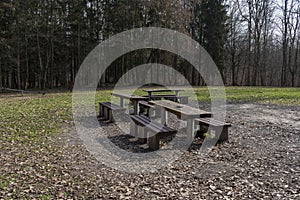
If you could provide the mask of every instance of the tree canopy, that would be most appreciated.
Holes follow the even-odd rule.
[[[228,1],[222,0],[193,0],[189,1],[161,0],[154,1],[146,0],[42,0],[38,1],[30,0],[25,1],[9,0],[0,1],[1,26],[0,33],[0,87],[4,87],[24,89],[31,88],[40,88],[71,87],[77,72],[85,56],[98,44],[113,35],[133,28],[154,26],[176,30],[188,35],[200,43],[211,55],[218,67],[227,85],[245,85],[300,86],[299,74],[300,22],[300,3],[295,0],[288,0],[272,2],[265,0],[257,0],[253,1],[241,0]],[[135,66],[150,62],[155,62],[169,65],[183,74],[194,85],[204,85],[201,76],[193,73],[193,67],[179,57],[168,52],[145,49],[124,55],[112,64],[99,84],[115,84],[122,75]],[[128,82],[132,79],[128,77]]]

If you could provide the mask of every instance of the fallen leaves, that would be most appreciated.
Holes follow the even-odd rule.
[[[0,113],[2,117],[0,123],[0,167],[0,197],[10,199],[80,199],[84,198],[98,199],[198,199],[221,198],[225,199],[260,198],[296,198],[300,191],[299,144],[299,133],[293,127],[276,123],[270,123],[264,119],[255,118],[266,106],[248,106],[245,110],[235,104],[228,108],[228,115],[233,125],[230,135],[230,141],[221,145],[217,145],[206,158],[202,158],[198,148],[192,148],[183,155],[181,159],[154,173],[140,174],[129,174],[112,169],[100,164],[90,155],[77,137],[73,129],[65,124],[72,124],[71,115],[71,98],[69,94],[59,94],[41,98],[32,98],[4,101],[0,101]],[[274,114],[281,114],[277,112],[291,110],[287,107],[280,110],[268,108]],[[109,124],[106,128],[110,129],[113,134],[117,134]],[[66,127],[66,131],[61,131],[62,124]],[[132,149],[139,149],[135,146],[128,143],[124,145],[132,145]],[[125,142],[120,140],[115,142]],[[297,112],[297,108],[293,108]]]

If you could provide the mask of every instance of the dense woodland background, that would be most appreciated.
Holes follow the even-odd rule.
[[[275,1],[265,0],[234,0],[230,1],[218,0],[196,0],[192,1],[182,0],[26,0],[0,0],[0,87],[17,88],[21,89],[36,88],[42,89],[60,87],[66,88],[71,86],[82,61],[91,50],[102,41],[117,33],[139,27],[163,27],[179,31],[190,36],[201,44],[210,53],[220,70],[227,85],[284,86],[300,86],[300,0],[279,0]],[[128,54],[115,61],[109,68],[99,83],[99,85],[115,83],[122,75],[135,66],[151,62],[167,64],[184,74],[193,85],[205,85],[198,73],[193,73],[193,68],[186,62],[175,55],[157,50],[140,50]],[[128,76],[128,82],[133,79]]]

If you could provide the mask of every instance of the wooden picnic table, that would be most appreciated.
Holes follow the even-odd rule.
[[[153,92],[154,93],[169,92],[175,92],[175,95],[178,96],[179,92],[184,90],[180,89],[177,89],[175,88],[173,89],[144,89],[143,91],[147,92],[149,97],[151,98]]]
[[[141,101],[145,101],[149,100],[149,98],[131,94],[119,93],[112,93],[112,95],[120,98],[120,106],[123,107],[124,107],[124,99],[127,99],[133,103],[134,109],[134,113],[132,114],[137,114],[139,113],[139,109],[138,102]]]
[[[179,118],[185,121],[187,121],[187,128],[186,130],[189,143],[190,142],[192,142],[194,138],[194,120],[197,118],[211,117],[212,115],[211,113],[200,109],[191,107],[187,105],[179,104],[179,103],[167,100],[160,100],[158,101],[150,101],[148,102],[161,110],[161,124],[165,124],[166,126],[167,118],[167,112],[173,113],[174,114]]]

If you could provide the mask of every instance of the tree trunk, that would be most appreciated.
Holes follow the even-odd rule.
[[[26,90],[29,86],[29,65],[28,50],[28,39],[25,35],[25,52],[26,68],[26,73],[25,82],[24,89]]]
[[[42,89],[44,88],[42,88],[43,84],[42,82],[43,80],[43,74],[44,68],[42,58],[41,52],[40,41],[38,27],[37,30],[37,34],[36,38],[37,36],[36,40],[37,38],[37,43],[38,57],[40,70],[39,77],[39,88]]]
[[[247,85],[249,86],[251,82],[251,69],[252,57],[251,52],[252,46],[251,42],[252,36],[252,2],[250,1],[248,1],[249,14],[248,27],[248,57],[247,74]]]
[[[286,84],[286,78],[287,60],[287,43],[288,25],[288,0],[285,0],[284,7],[284,22],[283,27],[284,25],[283,38],[283,50],[282,54],[283,58],[282,66],[281,77],[281,86],[285,86]]]
[[[2,62],[1,61],[2,61],[0,56],[0,89],[2,86],[3,88],[2,79]]]
[[[16,65],[17,63],[17,69],[16,71],[17,75],[16,73],[17,77],[17,88],[20,89],[21,89],[21,71],[20,66],[21,68],[20,63],[20,44],[19,33],[17,37],[18,37],[17,41],[18,39],[17,44],[17,61]]]
[[[292,70],[289,72],[291,72],[292,80],[292,87],[295,87],[296,83],[295,85],[295,77],[297,74],[298,60],[298,56],[300,45],[299,46],[300,39],[300,37],[297,43],[295,54],[294,62],[294,66]]]
[[[8,84],[8,88],[12,88],[12,69],[9,69],[8,74],[8,82],[7,80]]]

